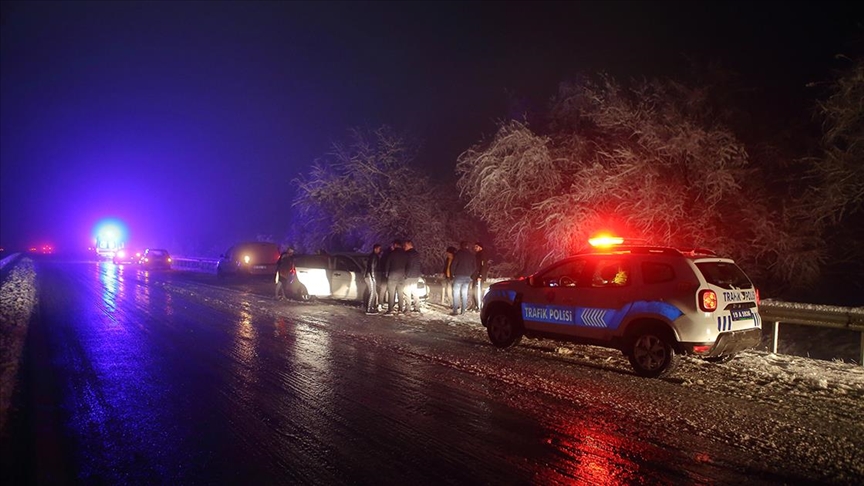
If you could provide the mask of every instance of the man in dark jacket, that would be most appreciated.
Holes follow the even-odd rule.
[[[404,243],[404,247],[407,257],[405,280],[403,293],[401,297],[408,307],[406,310],[408,312],[412,311],[418,313],[422,313],[421,308],[421,304],[417,287],[420,278],[422,274],[420,255],[414,246],[413,241],[407,238]]]
[[[401,240],[394,240],[393,245],[393,249],[387,258],[385,266],[385,277],[387,280],[388,304],[388,310],[383,314],[389,316],[400,310],[396,308],[396,296],[403,294],[405,275],[408,261],[408,257],[406,253],[403,249]],[[399,303],[402,313],[407,310],[407,305],[402,298]]]
[[[460,315],[465,313],[468,305],[468,290],[470,285],[471,277],[476,272],[476,264],[475,255],[468,248],[468,244],[465,240],[460,243],[460,248],[455,254],[451,266],[451,270],[453,277],[453,287],[452,291],[453,299],[452,311],[451,315]]]
[[[468,310],[476,311],[480,311],[482,303],[483,284],[485,283],[487,271],[487,263],[482,243],[478,241],[474,246],[475,266],[477,267],[471,277],[471,283],[469,291],[471,298],[471,303]]]
[[[277,263],[275,283],[276,281],[275,299],[282,300],[286,298],[285,289],[285,285],[293,286],[296,274],[294,259],[294,252],[293,248],[288,248],[285,252],[281,253],[280,257]],[[289,292],[293,292],[293,288],[289,288]]]
[[[377,313],[378,301],[378,289],[377,280],[379,269],[381,250],[381,245],[377,243],[373,245],[373,249],[367,260],[365,269],[364,278],[367,287],[368,297],[366,304],[366,314],[370,315]]]

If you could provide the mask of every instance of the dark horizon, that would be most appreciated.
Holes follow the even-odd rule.
[[[434,180],[451,180],[457,155],[495,130],[495,121],[507,117],[512,97],[540,106],[553,95],[557,84],[577,75],[604,71],[618,77],[681,76],[693,61],[704,64],[716,61],[765,93],[765,106],[775,106],[778,118],[797,115],[796,122],[808,123],[816,99],[806,83],[826,81],[840,64],[835,55],[850,52],[851,43],[860,40],[861,8],[842,3],[720,3],[636,2],[517,3],[193,2],[2,2],[2,101],[0,105],[0,245],[11,250],[49,243],[62,252],[86,249],[99,222],[110,217],[124,222],[131,246],[182,247],[206,250],[267,234],[280,242],[291,223],[292,182],[352,127],[387,125],[413,133],[425,143],[417,164]]]

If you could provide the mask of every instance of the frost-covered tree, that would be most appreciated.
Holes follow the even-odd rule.
[[[822,152],[819,156],[807,159],[815,164],[808,180],[812,184],[801,200],[802,211],[809,216],[810,224],[822,230],[829,251],[825,273],[825,282],[832,288],[856,288],[859,295],[864,286],[859,277],[864,269],[864,185],[864,60],[858,59],[828,84],[827,96],[817,105],[823,129]]]
[[[313,165],[309,172],[294,181],[298,191],[292,206],[299,209],[292,238],[303,251],[339,251],[352,250],[369,251],[375,242],[386,245],[395,238],[411,238],[423,258],[424,268],[436,272],[445,247],[454,243],[449,238],[466,225],[464,211],[454,210],[453,203],[459,199],[455,188],[448,189],[432,184],[427,177],[411,166],[418,152],[418,145],[409,137],[385,125],[376,129],[351,129],[346,140],[333,143],[329,153]]]
[[[833,223],[841,222],[846,215],[859,213],[864,205],[864,62],[858,60],[849,70],[843,73],[831,84],[828,98],[818,104],[823,120],[824,134],[823,139],[824,155],[816,161],[815,174],[819,181],[818,187],[813,198],[819,209],[819,215]]]
[[[817,239],[806,231],[794,234],[799,214],[768,205],[762,175],[752,166],[745,146],[713,114],[707,92],[670,81],[637,81],[627,88],[606,75],[562,84],[551,104],[547,125],[537,132],[523,122],[503,121],[493,139],[472,146],[458,158],[459,188],[468,201],[468,209],[485,221],[496,236],[496,243],[527,271],[584,247],[590,235],[602,229],[654,244],[684,247],[707,247],[737,259],[754,277],[780,276],[783,281],[814,277],[818,270]]]

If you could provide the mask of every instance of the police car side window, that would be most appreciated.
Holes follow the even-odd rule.
[[[643,279],[645,284],[651,284],[662,283],[672,281],[675,279],[675,273],[673,269],[670,265],[653,262],[642,262],[642,269]]]
[[[592,274],[591,283],[591,287],[620,287],[629,285],[630,281],[630,267],[629,262],[623,259],[600,259],[597,263]]]

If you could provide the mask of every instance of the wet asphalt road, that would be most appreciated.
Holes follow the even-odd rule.
[[[796,482],[802,478],[776,467],[763,468],[761,459],[703,437],[693,437],[627,410],[629,402],[665,400],[662,389],[656,397],[631,387],[639,379],[622,370],[566,367],[552,358],[522,353],[505,355],[482,340],[453,335],[446,321],[417,324],[404,319],[362,315],[356,307],[335,303],[272,302],[270,279],[225,282],[211,275],[180,272],[147,272],[100,262],[38,261],[39,306],[30,326],[12,430],[19,446],[7,474],[22,484],[530,484],[712,484]]]

